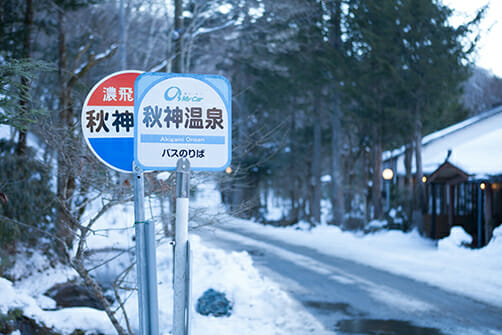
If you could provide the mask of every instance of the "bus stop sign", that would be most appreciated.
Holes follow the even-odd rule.
[[[229,81],[222,76],[212,75],[180,74],[163,73],[142,73],[135,82],[135,131],[134,156],[136,164],[144,170],[175,170],[179,159],[185,158],[190,161],[191,169],[195,170],[214,171],[224,170],[231,162],[231,89]]]
[[[81,120],[82,129],[85,140],[90,149],[102,163],[115,170],[128,173],[132,173],[132,163],[134,159],[134,84],[141,71],[120,71],[112,74],[104,78],[93,87],[87,96],[82,109]]]

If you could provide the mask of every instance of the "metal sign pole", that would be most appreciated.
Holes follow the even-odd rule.
[[[135,224],[136,248],[136,261],[137,273],[138,295],[139,319],[140,335],[159,335],[158,314],[158,306],[157,285],[155,247],[155,237],[154,222],[145,222],[144,201],[144,179],[143,170],[134,163],[133,164]]]
[[[190,162],[185,158],[177,160],[176,187],[176,223],[175,236],[174,259],[174,282],[173,335],[189,335],[189,301],[190,297],[189,260],[190,255],[188,238],[189,186]]]

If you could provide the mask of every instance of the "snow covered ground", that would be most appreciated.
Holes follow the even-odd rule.
[[[246,253],[230,253],[202,245],[198,236],[192,235],[190,239],[193,251],[192,312],[192,334],[243,334],[329,334],[316,319],[305,311],[301,305],[286,294],[277,283],[265,277],[253,266],[251,257]],[[28,316],[64,334],[69,334],[75,329],[112,334],[116,333],[104,312],[89,308],[66,308],[55,310],[55,301],[42,294],[56,283],[62,283],[78,276],[72,270],[61,266],[54,268],[50,267],[45,257],[39,254],[33,254],[19,259],[9,275],[18,279],[14,283],[0,277],[0,314],[6,314],[9,309],[20,308]],[[95,226],[95,234],[88,240],[88,248],[95,250],[106,248],[125,249],[134,248],[133,235],[134,212],[132,204],[117,207],[104,215]],[[172,327],[172,248],[166,239],[158,243],[157,254],[158,285],[160,324],[161,334],[169,334]],[[195,312],[195,306],[198,298],[209,288],[224,292],[233,305],[232,314],[228,317],[201,316]],[[127,257],[121,257],[117,261],[106,264],[93,273],[99,278],[117,275],[131,262]],[[138,324],[138,309],[136,296],[134,292],[125,303],[129,319],[137,334]],[[135,272],[132,272],[129,280],[131,285],[135,284]],[[158,229],[158,236],[162,236],[160,224]]]
[[[287,228],[276,228],[234,218],[224,214],[215,189],[199,187],[200,191],[191,201],[193,213],[197,213],[198,221],[215,217],[223,225],[236,225],[241,228],[316,249],[323,253],[340,256],[423,281],[498,306],[502,305],[502,228],[496,229],[494,237],[488,246],[479,250],[465,249],[461,244],[471,238],[459,228],[454,228],[450,237],[434,243],[421,237],[416,231],[407,234],[397,231],[383,231],[367,235],[344,232],[333,226],[321,225],[313,229],[302,229],[301,225]],[[192,311],[192,334],[331,334],[297,302],[282,290],[279,284],[264,276],[254,267],[251,257],[246,252],[230,253],[204,245],[196,235],[190,233],[193,252]],[[56,310],[54,301],[42,294],[55,283],[67,281],[77,275],[71,270],[60,266],[53,268],[38,254],[28,255],[19,261],[10,275],[18,279],[13,283],[0,277],[0,313],[5,314],[10,308],[22,308],[26,314],[65,334],[77,328],[108,334],[116,333],[104,312],[88,308],[67,308]],[[114,208],[102,217],[95,228],[97,232],[88,240],[88,248],[95,249],[110,247],[126,249],[134,247],[133,208],[130,204]],[[157,253],[161,334],[169,334],[172,326],[172,248],[165,239],[158,244]],[[232,316],[220,318],[199,315],[193,310],[197,300],[209,287],[224,292],[233,305]],[[130,255],[105,265],[94,273],[98,277],[116,275],[131,262]],[[134,293],[125,303],[133,328],[137,329],[138,315],[136,299]],[[134,286],[135,272],[128,279]],[[157,230],[161,237],[160,224]]]

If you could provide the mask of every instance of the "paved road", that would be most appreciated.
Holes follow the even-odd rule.
[[[337,334],[412,335],[491,335],[502,334],[502,308],[489,305],[402,276],[396,275],[348,260],[322,254],[312,249],[290,244],[259,234],[240,230],[234,226],[224,226],[199,229],[195,231],[205,241],[223,249],[248,252],[261,272],[278,282],[291,296],[299,301],[329,330],[334,330]]]

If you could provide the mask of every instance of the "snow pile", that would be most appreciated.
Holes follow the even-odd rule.
[[[0,292],[2,292],[2,298],[0,302],[0,314],[6,314],[11,309],[18,308],[22,308],[28,306],[36,305],[34,299],[25,294],[23,294],[14,288],[11,282],[6,279],[0,277]]]
[[[251,257],[245,252],[235,253],[228,253],[219,249],[209,248],[202,244],[198,236],[191,236],[192,262],[192,293],[190,309],[192,321],[191,326],[192,334],[216,335],[227,334],[285,334],[305,334],[313,332],[322,333],[324,328],[295,301],[279,288],[278,284],[262,276],[253,265]],[[159,310],[161,334],[169,334],[172,324],[173,293],[172,288],[172,248],[168,243],[163,243],[157,248]],[[197,300],[204,292],[211,288],[223,292],[233,305],[231,316],[227,317],[202,316],[195,311]],[[138,316],[137,299],[135,295],[126,305],[130,319],[137,330]]]
[[[493,231],[493,233],[492,238],[489,244],[483,249],[486,254],[486,256],[493,256],[498,255],[499,257],[502,253],[502,225],[498,227]]]
[[[8,310],[17,309],[23,310],[24,315],[55,329],[67,335],[76,329],[84,329],[96,332],[113,333],[113,329],[105,313],[91,308],[83,307],[55,310],[56,302],[44,294],[48,289],[57,284],[63,283],[76,278],[77,274],[73,269],[60,264],[52,265],[49,259],[43,254],[35,250],[28,251],[21,248],[14,267],[9,271],[9,275],[15,279],[15,283],[0,277],[0,291],[2,295],[0,302],[0,314],[7,314]]]
[[[279,288],[278,284],[262,276],[257,269],[253,266],[251,257],[245,252],[233,252],[229,254],[221,250],[209,248],[201,244],[198,236],[192,236],[191,242],[194,253],[194,272],[192,296],[193,334],[219,335],[224,334],[294,334],[323,333],[322,326],[295,301]],[[232,316],[220,318],[203,316],[195,313],[193,308],[198,298],[209,288],[224,292],[233,305]]]
[[[451,250],[453,251],[459,247],[464,247],[468,245],[472,242],[472,237],[468,234],[465,231],[462,227],[452,227],[449,236],[438,241],[438,249],[445,251]]]
[[[25,290],[16,288],[11,282],[3,278],[0,278],[0,292],[2,292],[2,298],[0,302],[0,314],[7,314],[8,310],[17,309],[21,309],[25,315],[56,329],[65,334],[71,333],[74,329],[84,329],[96,332],[102,332],[108,334],[113,334],[112,328],[110,323],[104,312],[89,308],[80,307],[78,308],[68,308],[55,311],[50,311],[42,310],[35,299]]]
[[[381,229],[388,224],[386,220],[371,220],[365,227],[365,229],[371,230],[372,229]]]

